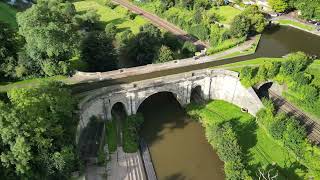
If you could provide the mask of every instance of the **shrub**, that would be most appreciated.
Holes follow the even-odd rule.
[[[288,121],[285,132],[284,131],[283,139],[284,145],[293,151],[299,158],[303,157],[304,153],[304,147],[302,146],[304,141],[306,137],[306,132],[304,127],[300,125],[298,121],[294,119],[290,118],[292,119],[288,119]]]
[[[278,114],[274,120],[270,125],[269,131],[272,137],[278,140],[281,140],[283,137],[283,135],[286,129],[287,123],[287,118],[285,114],[281,113],[282,114]]]
[[[108,145],[108,149],[110,153],[111,151],[111,153],[116,151],[117,147],[117,131],[116,127],[115,120],[110,121],[106,122],[105,126],[106,130],[106,142]]]
[[[138,115],[132,115],[127,117],[124,123],[123,130],[123,148],[124,152],[131,153],[135,152],[138,150],[139,144],[139,134],[140,127],[143,122],[143,116],[140,114],[136,114]]]
[[[202,40],[205,40],[209,38],[209,30],[206,26],[201,24],[202,25],[198,25],[192,26],[189,30],[190,34],[191,34]]]
[[[196,51],[197,50],[195,45],[192,43],[188,41],[186,41],[183,45],[182,50],[183,54],[188,55],[194,55],[194,54]]]

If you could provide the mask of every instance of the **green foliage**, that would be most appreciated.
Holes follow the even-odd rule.
[[[138,65],[140,65],[151,64],[154,60],[156,56],[157,52],[157,48],[159,47],[161,38],[161,34],[159,29],[151,24],[147,24],[147,25],[142,26],[139,33],[131,38],[122,46],[120,54],[126,57],[124,58],[132,60]]]
[[[211,26],[210,31],[210,45],[212,46],[216,46],[221,43],[222,39],[222,31],[218,24],[215,24]]]
[[[265,108],[261,110],[257,113],[257,119],[260,125],[264,127],[272,137],[276,139],[281,142],[281,145],[285,147],[290,151],[294,153],[296,160],[303,164],[307,168],[308,172],[309,172],[307,176],[313,176],[319,178],[320,174],[319,162],[316,158],[320,157],[320,148],[314,147],[306,141],[306,131],[304,126],[300,125],[298,121],[292,118],[290,118],[284,114],[274,114],[269,112],[274,111],[270,104],[271,102],[270,100]],[[313,149],[316,148],[317,150]],[[313,158],[309,157],[312,156]]]
[[[159,63],[167,62],[173,60],[173,53],[170,49],[169,47],[165,46],[161,46],[161,47],[158,52],[156,59],[157,60],[154,62]]]
[[[17,63],[17,54],[19,49],[18,44],[19,46],[15,33],[8,24],[0,22],[0,79],[4,79],[6,77],[13,77],[15,76],[14,69]]]
[[[117,130],[115,120],[110,121],[106,122],[105,126],[106,130],[106,142],[108,145],[109,152],[111,152],[111,153],[116,151],[117,147]]]
[[[98,29],[99,21],[100,16],[94,10],[90,10],[90,11],[85,12],[87,13],[79,14],[75,15],[75,19],[79,25],[81,29],[86,29],[84,30],[91,31],[97,29]]]
[[[188,54],[192,56],[196,51],[196,46],[192,43],[188,41],[186,41],[183,45],[182,50],[184,54]]]
[[[190,33],[198,38],[202,40],[205,40],[209,38],[209,30],[206,26],[199,24],[201,25],[196,25],[191,27],[189,30]]]
[[[105,32],[108,38],[109,36],[110,38],[111,39],[115,39],[117,32],[118,31],[116,26],[114,24],[110,23],[108,24],[107,24],[105,28]]]
[[[293,2],[293,6],[299,10],[300,10],[303,18],[308,19],[314,19],[319,21],[320,19],[320,1],[316,0],[317,1],[311,0],[292,0]]]
[[[116,56],[115,48],[112,43],[112,39],[105,34],[107,33],[100,31],[93,31],[88,34],[88,35],[83,41],[81,45],[81,59],[87,63],[89,68],[88,70],[91,71],[104,71],[113,70],[117,67]]]
[[[231,35],[235,37],[241,37],[246,36],[250,33],[261,33],[264,29],[267,24],[263,14],[260,12],[257,6],[251,5],[246,8],[242,13],[235,17],[231,24],[230,32],[231,30]]]
[[[38,53],[42,53],[48,57],[60,57],[58,56],[70,57],[70,55],[74,50],[79,38],[77,31],[77,26],[74,25],[74,18],[76,14],[75,8],[72,4],[68,2],[64,3],[60,3],[59,1],[49,0],[50,1],[39,0],[36,4],[22,13],[18,13],[17,18],[19,26],[19,33],[25,38],[26,42],[27,51],[29,55],[34,59]]]
[[[39,87],[28,89],[15,89],[10,91],[8,95],[10,100],[8,103],[0,102],[0,131],[2,147],[1,158],[2,165],[9,169],[15,171],[16,175],[22,178],[35,179],[67,179],[74,168],[76,157],[75,150],[73,146],[76,122],[72,119],[72,112],[74,109],[74,101],[69,90],[63,88],[62,84],[55,82],[48,82]]]
[[[289,5],[286,1],[282,0],[268,0],[268,2],[272,9],[276,12],[283,12],[288,9]]]
[[[124,152],[131,153],[135,152],[138,150],[139,146],[139,134],[140,128],[144,120],[143,121],[143,116],[140,114],[136,114],[138,115],[132,115],[127,117],[124,123],[123,130],[123,148]]]
[[[230,30],[230,34],[234,37],[241,38],[239,37],[244,37],[248,35],[250,28],[250,20],[247,16],[243,15],[239,15],[235,17],[231,24]]]

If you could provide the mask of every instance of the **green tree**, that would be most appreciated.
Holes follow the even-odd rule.
[[[182,50],[183,54],[185,54],[187,56],[193,56],[194,54],[197,50],[195,45],[189,41],[186,41],[183,45]]]
[[[0,135],[1,141],[4,146],[1,152],[1,161],[2,165],[9,169],[13,169],[20,178],[33,179],[67,179],[74,167],[75,155],[73,145],[75,133],[75,122],[72,117],[72,112],[74,109],[74,101],[69,90],[63,88],[62,84],[55,82],[48,82],[39,87],[26,89],[14,89],[9,92],[9,102],[7,103],[0,101]]]
[[[276,12],[284,12],[289,6],[289,4],[284,0],[268,0],[268,2],[272,9]]]
[[[248,35],[250,28],[250,19],[246,16],[239,14],[241,15],[236,16],[233,20],[231,24],[230,30],[230,34],[234,37],[241,38],[239,37],[244,37]]]
[[[19,49],[18,46],[19,45],[15,33],[10,27],[8,24],[0,22],[0,79],[6,77],[11,76],[11,77],[15,75],[14,72],[14,67],[16,66],[17,62],[17,54]]]
[[[37,3],[27,10],[17,14],[17,20],[19,27],[19,33],[24,37],[26,42],[25,48],[26,54],[36,62],[33,66],[38,66],[41,71],[42,61],[52,61],[51,65],[56,66],[55,68],[59,68],[59,62],[69,60],[78,49],[79,41],[81,38],[79,31],[79,24],[76,23],[76,11],[74,5],[68,1],[65,2],[53,0],[38,0]],[[34,74],[41,75],[46,75],[44,71],[39,72],[33,72]]]
[[[105,29],[106,35],[112,39],[114,39],[117,33],[117,28],[114,24],[110,23],[106,25]]]
[[[89,68],[88,70],[91,71],[105,71],[114,70],[117,66],[117,61],[115,49],[112,43],[112,39],[105,34],[107,33],[100,31],[93,31],[92,33],[91,31],[83,41],[81,45],[81,59],[87,63]]]
[[[70,55],[74,50],[79,38],[77,31],[78,27],[73,23],[76,12],[75,8],[72,4],[68,2],[64,3],[60,3],[59,1],[51,0],[47,1],[43,0],[38,0],[37,3],[30,8],[23,12],[17,14],[17,19],[19,26],[19,33],[25,38],[26,42],[27,50],[28,54],[32,57],[38,52],[45,55],[49,57],[59,56],[64,55],[64,57],[70,57]],[[69,56],[65,56],[67,53]]]
[[[267,22],[264,16],[259,10],[258,6],[254,5],[250,5],[252,6],[249,6],[240,14],[246,16],[249,20],[250,18],[250,31],[254,33],[261,33],[263,31],[267,24]]]
[[[151,24],[147,24],[147,25],[142,26],[139,33],[131,38],[122,46],[120,54],[121,58],[125,58],[128,59],[133,60],[136,65],[140,65],[151,64],[154,60],[156,56],[158,47],[160,46],[160,40],[162,39],[160,30],[156,27]]]
[[[218,24],[215,24],[211,26],[210,33],[210,42],[211,46],[218,46],[216,45],[220,44],[221,40],[222,32]]]
[[[155,62],[157,63],[161,63],[166,62],[173,60],[173,55],[174,55],[170,48],[166,46],[162,45],[158,52]]]

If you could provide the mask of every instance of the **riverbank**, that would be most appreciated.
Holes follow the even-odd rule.
[[[241,112],[240,108],[227,102],[216,100],[203,105],[189,105],[187,108],[187,113],[193,117],[199,117],[200,121],[205,128],[207,138],[209,142],[214,140],[211,131],[212,127],[218,124],[229,122],[237,136],[238,142],[244,155],[245,163],[245,168],[252,177],[257,177],[256,172],[260,171],[265,172],[271,169],[273,174],[275,169],[278,173],[278,179],[298,179],[302,174],[299,168],[301,168],[301,164],[296,161],[294,156],[283,147],[276,142],[272,137],[268,135],[264,128],[255,122],[255,118],[245,112]]]
[[[281,25],[288,26],[302,30],[315,35],[320,36],[320,31],[317,30],[317,26],[314,25],[309,23],[306,23],[302,21],[291,17],[283,16],[278,16],[280,17],[272,18],[271,21],[272,23]]]

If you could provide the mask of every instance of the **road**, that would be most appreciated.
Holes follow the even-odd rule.
[[[209,47],[208,43],[203,42],[188,34],[184,31],[176,26],[157,16],[144,10],[141,8],[135,5],[134,5],[128,1],[124,0],[112,0],[114,3],[119,4],[124,7],[135,13],[136,13],[142,16],[151,21],[152,24],[168,31],[180,38],[186,41],[190,41],[198,47],[198,49],[203,49]]]
[[[301,123],[305,125],[307,132],[307,136],[310,141],[315,144],[319,146],[320,146],[320,125],[316,122],[318,121],[314,120],[307,115],[296,107],[287,101],[282,97],[278,95],[274,92],[270,90],[269,91],[269,95],[270,97],[278,108],[279,108],[280,111],[284,112],[290,116],[294,117],[300,121]]]

